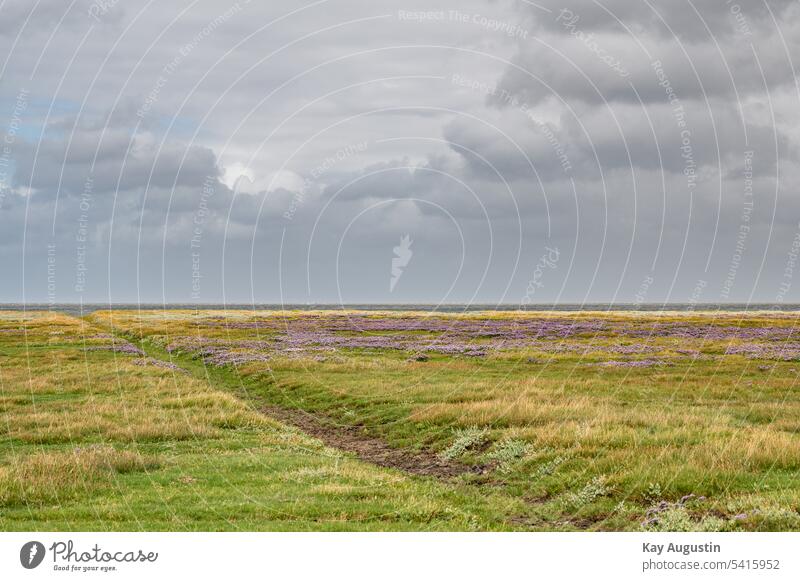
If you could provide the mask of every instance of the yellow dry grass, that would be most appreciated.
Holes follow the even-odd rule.
[[[89,492],[111,483],[117,474],[154,469],[160,465],[156,457],[143,455],[133,450],[116,449],[108,445],[91,445],[86,447],[75,447],[72,451],[42,452],[23,457],[14,457],[7,466],[0,467],[0,507],[15,504],[34,505],[49,502],[65,501],[80,493]]]

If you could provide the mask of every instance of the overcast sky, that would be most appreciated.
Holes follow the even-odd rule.
[[[250,2],[162,0],[0,0],[0,301],[59,302],[464,302],[529,304],[560,302],[800,302],[800,128],[800,4],[786,0],[698,0],[384,1]]]

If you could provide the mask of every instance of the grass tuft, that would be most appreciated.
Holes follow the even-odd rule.
[[[90,491],[111,482],[116,474],[123,474],[156,469],[161,465],[155,457],[143,455],[135,451],[116,449],[107,445],[90,445],[85,447],[76,447],[72,451],[42,452],[23,458],[16,458],[0,472],[0,506],[7,506],[17,504],[32,505],[56,502],[67,500],[82,492]]]

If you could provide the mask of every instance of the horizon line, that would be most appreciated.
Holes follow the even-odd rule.
[[[759,306],[770,305],[774,307],[800,307],[800,302],[789,302],[779,303],[754,301],[744,302],[738,301],[704,302],[621,302],[599,301],[569,302],[545,302],[521,304],[514,302],[449,302],[445,303],[425,302],[353,302],[349,303],[321,302],[240,302],[236,301],[226,302],[183,302],[179,301],[155,302],[118,301],[114,302],[97,301],[81,302],[6,302],[0,301],[0,307],[19,306],[53,307],[66,306],[74,307],[104,305],[113,306],[181,306],[185,307],[220,306],[240,306],[244,305],[259,306],[315,306],[336,307],[359,306],[468,306],[517,306],[521,308],[528,308],[534,306],[575,306],[612,305],[646,307],[657,307],[674,305],[689,306],[702,306],[706,305],[717,306]]]

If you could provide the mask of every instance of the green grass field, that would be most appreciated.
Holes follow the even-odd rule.
[[[800,435],[800,343],[794,339],[795,316],[775,314],[632,313],[475,313],[459,315],[412,313],[184,311],[105,311],[81,319],[53,313],[0,313],[0,529],[16,530],[800,530]]]

